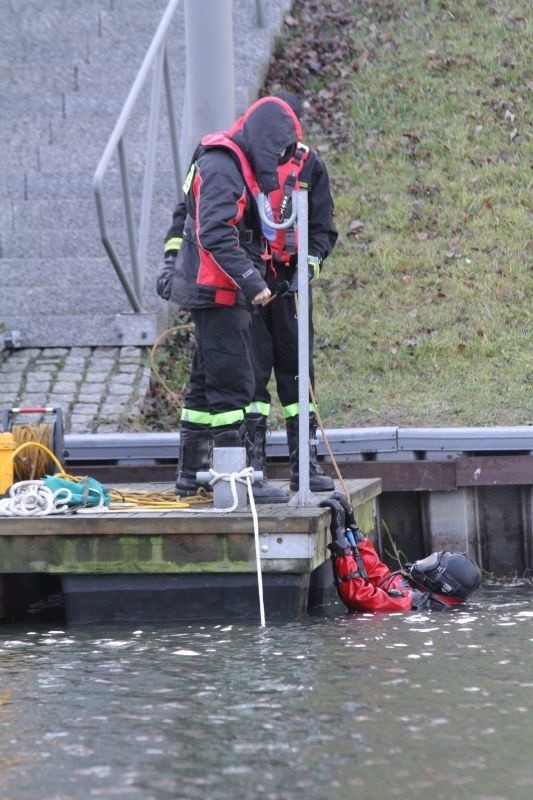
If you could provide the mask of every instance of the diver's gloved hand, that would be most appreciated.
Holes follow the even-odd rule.
[[[334,556],[350,555],[352,554],[352,550],[347,539],[344,536],[344,545],[340,539],[337,539],[326,546]]]
[[[346,526],[352,530],[355,541],[360,541],[366,537],[359,528],[354,517],[353,506],[350,504],[345,495],[339,492],[336,492],[330,497],[341,504],[345,512]]]
[[[328,545],[328,549],[335,555],[351,554],[352,550],[349,542],[346,536],[345,512],[342,506],[337,500],[330,498],[319,503],[319,507],[329,507],[331,511],[331,523],[330,527],[332,538],[332,543]]]

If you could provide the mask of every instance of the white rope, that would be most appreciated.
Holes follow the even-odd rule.
[[[263,584],[262,577],[261,558],[259,536],[259,525],[255,501],[253,496],[252,481],[249,476],[247,480],[248,496],[253,520],[254,528],[255,553],[256,557],[256,567],[258,587],[260,616],[261,628],[266,626],[263,594]]]
[[[0,500],[0,516],[19,516],[32,517],[66,513],[68,509],[68,503],[72,498],[72,494],[69,489],[63,487],[55,491],[45,486],[43,480],[25,480],[13,484],[9,490],[9,496]]]

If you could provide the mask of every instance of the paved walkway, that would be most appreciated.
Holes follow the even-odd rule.
[[[117,432],[139,427],[143,403],[149,386],[150,372],[149,362],[150,348],[122,347],[24,349],[0,353],[0,410],[22,407],[58,406],[63,413],[65,431],[71,433]],[[39,415],[19,415],[17,422],[27,424],[38,421]]]

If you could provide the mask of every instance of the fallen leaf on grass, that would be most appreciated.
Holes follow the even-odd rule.
[[[349,223],[348,231],[348,235],[356,236],[362,231],[364,227],[364,223],[360,219],[354,220]]]

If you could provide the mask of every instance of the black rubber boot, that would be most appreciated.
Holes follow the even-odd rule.
[[[178,460],[178,468],[175,487],[178,496],[191,496],[197,494],[199,488],[203,488],[208,491],[212,492],[212,487],[197,481],[196,476],[197,471],[208,471],[211,465],[212,437],[211,427],[195,425],[188,423],[182,423],[180,431],[180,440]]]
[[[216,447],[245,447],[245,428],[243,422],[237,422],[239,423],[222,426],[212,429],[213,435],[213,445]]]
[[[289,501],[289,494],[282,489],[273,486],[266,481],[266,446],[267,418],[260,414],[250,414],[245,416],[246,436],[246,446],[248,466],[263,473],[263,481],[253,481],[252,490],[256,504],[264,504],[285,503]]]
[[[290,461],[290,489],[295,492],[299,487],[299,415],[286,419],[286,427]],[[331,491],[335,488],[333,479],[326,475],[318,463],[317,458],[317,450],[316,445],[311,444],[309,448],[309,489],[313,492]],[[315,441],[317,427],[316,416],[310,412],[309,421],[310,440]]]

